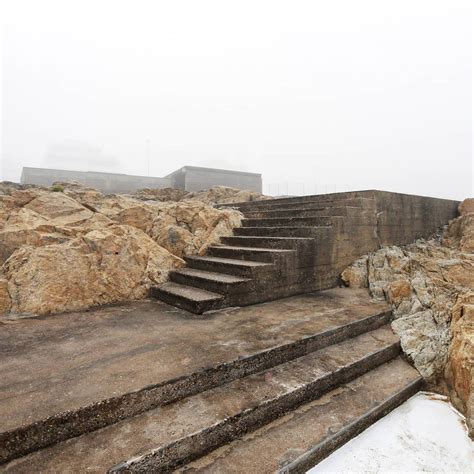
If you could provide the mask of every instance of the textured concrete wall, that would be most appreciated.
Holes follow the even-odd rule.
[[[458,201],[379,191],[359,191],[353,192],[289,198],[229,205],[239,207],[247,218],[256,219],[278,218],[278,222],[269,225],[283,226],[280,231],[282,236],[311,237],[314,241],[298,243],[298,256],[287,261],[278,279],[259,288],[259,292],[266,292],[271,295],[270,299],[333,287],[339,285],[339,275],[350,263],[362,256],[378,249],[382,246],[407,244],[419,238],[426,238],[458,215]],[[320,220],[322,224],[301,223],[296,220],[303,218]],[[255,235],[263,235],[267,232],[263,226],[261,234],[256,228]],[[267,246],[273,245],[270,239]]]
[[[54,182],[73,180],[94,188],[106,193],[125,193],[134,191],[145,188],[160,188],[171,187],[171,179],[165,178],[149,177],[110,173],[92,172],[85,172],[24,167],[21,178],[21,184],[35,184],[49,186]]]

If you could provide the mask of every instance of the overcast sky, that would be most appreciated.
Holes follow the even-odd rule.
[[[2,137],[0,178],[19,181],[22,166],[40,166],[70,169],[109,171],[160,176],[185,165],[208,166],[263,173],[264,191],[302,193],[371,188],[459,199],[473,194],[472,125],[472,11],[468,0],[283,1],[75,0],[3,0],[1,4],[2,38]]]

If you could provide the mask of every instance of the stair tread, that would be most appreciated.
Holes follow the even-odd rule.
[[[160,285],[159,288],[161,291],[165,291],[170,294],[171,294],[194,301],[200,301],[198,302],[220,300],[224,299],[223,295],[206,290],[173,282],[167,282]]]
[[[76,472],[103,471],[123,461],[136,458],[186,438],[190,446],[199,445],[201,438],[190,438],[197,434],[216,426],[223,423],[235,423],[239,416],[260,406],[276,403],[290,394],[316,383],[324,383],[328,376],[338,371],[361,363],[396,346],[398,351],[398,339],[387,325],[378,329],[327,347],[261,372],[243,378],[165,406],[154,409],[91,433],[58,444],[11,462],[18,472],[30,469],[32,465],[39,467],[45,472],[67,470]],[[281,414],[277,411],[271,419]],[[158,459],[163,454],[158,452]]]
[[[269,236],[230,236],[232,237],[227,237],[224,239],[237,239],[248,240],[252,239],[263,240],[274,240],[279,241],[277,240],[285,241],[289,240],[302,241],[310,241],[314,240],[314,239],[306,237],[292,237],[294,236],[289,237]]]
[[[181,269],[172,271],[173,274],[179,274],[202,279],[211,280],[217,282],[233,284],[247,282],[252,280],[249,278],[241,277],[228,274],[214,272],[203,270],[196,269],[192,268],[183,268]]]
[[[283,254],[288,253],[294,253],[296,250],[288,249],[277,249],[273,248],[255,247],[248,247],[228,245],[216,245],[209,248],[215,248],[231,250],[242,251],[249,251],[275,253],[279,253]]]
[[[258,267],[270,267],[273,265],[269,263],[247,260],[242,260],[234,259],[219,257],[206,256],[204,257],[187,257],[186,260],[193,261],[193,260],[215,263],[233,265],[241,267],[255,268]]]
[[[305,404],[281,418],[218,449],[182,468],[177,472],[223,472],[230,473],[251,472],[262,474],[280,472],[293,472],[292,468],[299,472],[304,472],[316,464],[344,443],[418,391],[421,385],[421,378],[417,371],[400,357],[382,365],[346,384],[331,391],[314,401]],[[350,438],[342,439],[345,435]]]
[[[1,436],[5,443],[0,445],[0,457],[42,446],[58,429],[63,439],[118,421],[108,407],[111,400],[120,418],[138,414],[134,402],[139,393],[143,395],[137,408],[156,406],[182,396],[187,396],[190,390],[203,390],[216,383],[216,374],[232,379],[237,372],[247,374],[255,367],[270,367],[269,362],[286,360],[289,354],[303,354],[307,347],[322,346],[327,341],[341,340],[347,334],[358,334],[389,320],[388,305],[371,301],[365,290],[337,289],[291,297],[260,305],[219,312],[215,318],[190,318],[188,313],[153,300],[136,301],[117,306],[57,315],[51,318],[19,321],[4,328],[4,338],[0,366],[3,376],[0,380],[0,402]],[[46,422],[45,431],[37,431]]]

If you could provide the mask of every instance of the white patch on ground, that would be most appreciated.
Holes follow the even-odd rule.
[[[331,473],[358,473],[417,472],[470,473],[474,472],[474,444],[468,437],[464,419],[443,397],[433,394],[419,393],[406,402],[335,452],[308,472],[312,474]]]

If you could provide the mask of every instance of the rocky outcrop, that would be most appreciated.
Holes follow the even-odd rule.
[[[23,315],[39,315],[87,308],[97,305],[146,297],[150,286],[166,281],[169,270],[183,265],[184,256],[204,253],[208,246],[217,242],[221,236],[231,235],[233,228],[239,226],[242,217],[239,211],[228,209],[220,210],[211,205],[221,198],[226,202],[233,197],[239,200],[258,196],[254,193],[224,188],[194,194],[183,200],[189,193],[177,190],[145,190],[135,195],[104,195],[93,189],[73,183],[55,183],[51,188],[0,183],[0,263],[3,267],[0,273],[0,314],[11,318]],[[169,201],[162,201],[166,197],[175,199]]]
[[[178,201],[190,200],[204,202],[210,204],[227,204],[268,199],[273,199],[269,196],[266,196],[260,193],[254,191],[244,190],[223,186],[215,186],[208,190],[196,192],[191,192],[172,188],[156,189],[147,189],[141,190],[133,194],[134,197],[142,200],[159,201],[164,202],[171,201],[180,202]]]
[[[474,211],[471,200],[467,200],[459,205],[460,217],[450,222],[443,232],[429,240],[420,240],[403,247],[385,247],[376,252],[363,257],[344,270],[341,276],[344,283],[352,287],[367,287],[374,298],[387,300],[392,306],[394,317],[392,328],[400,337],[402,349],[429,383],[448,390],[455,405],[466,414],[471,433],[474,434]]]

